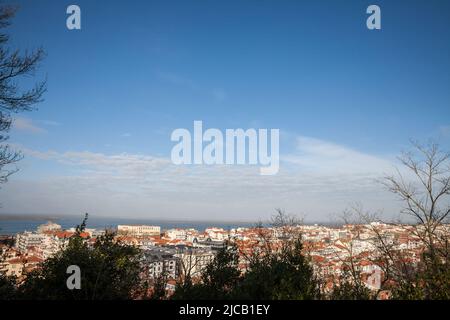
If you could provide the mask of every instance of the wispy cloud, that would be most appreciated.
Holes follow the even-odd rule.
[[[314,138],[308,137],[300,136],[296,138],[296,148],[295,152],[284,157],[285,161],[289,162],[296,165],[303,170],[316,173],[327,174],[331,173],[348,175],[365,173],[368,174],[379,174],[388,171],[392,171],[393,167],[392,161],[385,158],[364,153],[345,146]]]
[[[28,132],[37,134],[46,132],[46,130],[36,125],[31,119],[27,118],[18,117],[13,120],[13,126],[12,124],[13,129]]]
[[[64,166],[69,166],[71,175],[49,175],[48,180],[30,181],[16,181],[25,189],[33,185],[39,186],[39,198],[32,189],[19,196],[8,185],[0,192],[7,193],[4,208],[12,211],[25,210],[22,203],[32,203],[38,207],[46,207],[64,198],[69,194],[76,200],[71,209],[80,208],[81,204],[93,207],[97,213],[118,215],[125,212],[139,216],[164,214],[173,218],[205,218],[224,217],[240,219],[255,219],[264,218],[271,214],[276,207],[282,207],[294,213],[307,213],[310,220],[326,219],[330,213],[339,212],[355,201],[359,201],[376,210],[385,209],[389,212],[396,212],[396,203],[375,180],[392,171],[394,165],[389,159],[364,153],[345,146],[313,138],[297,137],[297,149],[289,155],[281,155],[280,173],[274,176],[260,176],[258,166],[175,166],[168,157],[133,154],[121,154],[107,155],[102,153],[72,151],[63,153],[52,151],[43,152],[21,148],[26,155],[48,161],[55,161]],[[111,202],[116,206],[110,207]]]
[[[37,122],[46,126],[60,126],[63,125],[59,122],[51,120],[38,120],[35,122]]]
[[[84,170],[90,174],[96,173],[104,175],[105,174],[130,176],[134,178],[153,172],[153,170],[160,170],[164,166],[171,164],[170,160],[165,158],[161,158],[143,155],[127,154],[106,155],[102,153],[97,153],[85,151],[79,152],[72,151],[61,153],[54,151],[41,152],[22,148],[23,152],[26,154],[42,160],[53,160],[62,164],[74,166]]]

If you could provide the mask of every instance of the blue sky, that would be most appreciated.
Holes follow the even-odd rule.
[[[364,173],[372,178],[406,146],[409,139],[437,138],[445,146],[450,146],[450,3],[445,1],[180,1],[75,1],[82,11],[82,31],[68,31],[65,25],[67,7],[72,1],[42,1],[16,1],[21,7],[9,31],[13,47],[26,48],[44,47],[48,54],[36,78],[48,77],[48,91],[37,111],[19,115],[17,124],[11,133],[11,141],[25,152],[26,158],[19,165],[21,169],[0,191],[3,207],[1,212],[34,213],[75,213],[91,209],[101,215],[121,214],[202,218],[207,217],[241,217],[244,209],[250,219],[265,217],[276,207],[286,207],[287,211],[312,213],[311,219],[324,219],[359,198],[370,206],[387,197],[381,190],[375,199],[372,190],[360,195],[360,188],[351,188],[353,178],[362,174],[348,169],[342,159],[359,159],[368,166]],[[279,190],[278,186],[291,186],[284,180],[263,181],[274,188],[247,196],[224,191],[231,181],[211,185],[207,190],[189,193],[179,200],[180,207],[169,206],[179,195],[178,175],[159,176],[163,171],[151,172],[142,185],[107,180],[125,174],[121,171],[110,172],[119,157],[124,156],[133,163],[167,159],[173,146],[169,134],[176,128],[192,128],[193,120],[203,120],[205,127],[226,128],[279,128],[281,132],[281,154],[298,166],[284,175],[304,181],[304,170],[311,170],[319,177],[342,171],[346,179],[344,185],[311,194],[311,183],[289,197]],[[371,4],[379,4],[382,14],[382,30],[372,32],[366,28],[366,7]],[[47,194],[33,192],[17,195],[21,185],[32,186]],[[73,204],[67,195],[84,186],[92,193],[76,195]],[[54,182],[64,180],[65,193],[54,194]],[[272,202],[260,203],[263,192],[273,193]],[[336,189],[342,193],[334,202],[329,196]],[[389,204],[379,210],[395,211],[395,204]],[[219,209],[216,204],[218,200],[228,204]],[[234,190],[245,190],[245,186],[238,183]],[[165,190],[162,181],[173,180]],[[99,182],[110,189],[97,190]],[[224,172],[215,172],[220,181]],[[200,177],[194,185],[204,184]]]

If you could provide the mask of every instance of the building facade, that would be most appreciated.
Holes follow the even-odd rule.
[[[159,226],[139,225],[118,225],[118,233],[120,234],[136,236],[151,236],[160,235],[161,233],[161,229]]]

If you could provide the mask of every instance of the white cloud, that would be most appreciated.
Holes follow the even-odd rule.
[[[34,124],[32,120],[27,118],[17,117],[19,118],[14,119],[13,122],[13,126],[12,124],[13,129],[23,131],[34,133],[42,133],[46,132],[46,130]]]
[[[328,219],[330,214],[340,212],[354,202],[362,202],[368,208],[376,210],[385,209],[390,213],[398,212],[398,205],[382,186],[374,181],[393,169],[390,160],[357,151],[347,147],[312,138],[298,137],[298,149],[290,155],[281,156],[280,174],[273,176],[260,176],[258,166],[174,166],[169,158],[132,154],[107,155],[100,153],[74,151],[61,153],[53,151],[43,152],[23,149],[26,155],[48,161],[54,161],[71,169],[71,175],[49,174],[46,180],[12,179],[0,192],[4,194],[3,212],[14,212],[40,209],[40,212],[53,211],[48,213],[84,211],[88,210],[103,215],[131,215],[145,217],[160,217],[202,219],[223,219],[256,220],[270,216],[275,208],[281,207],[293,213],[306,214],[308,220]]]
[[[37,122],[41,123],[46,126],[61,126],[61,123],[56,121],[50,120],[38,120]]]
[[[303,169],[303,170],[322,174],[328,174],[332,173],[337,174],[357,175],[364,174],[379,174],[393,170],[392,161],[387,159],[354,150],[348,147],[325,141],[318,139],[301,136],[297,138],[297,148],[296,152],[285,157],[285,161],[292,163]]]

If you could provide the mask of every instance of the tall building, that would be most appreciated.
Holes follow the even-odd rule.
[[[159,249],[155,249],[151,250],[145,250],[143,253],[143,260],[142,260],[146,274],[149,278],[154,279],[162,275],[164,275],[172,279],[176,279],[178,275],[178,258],[172,254]]]
[[[213,250],[202,248],[182,247],[178,247],[175,256],[180,259],[180,274],[188,275],[193,278],[199,277],[201,273],[206,267],[210,263],[214,260],[215,254]]]
[[[24,232],[16,235],[16,246],[20,252],[26,252],[27,249],[31,247],[38,247],[43,243],[46,236],[42,234],[38,234],[30,232]]]

